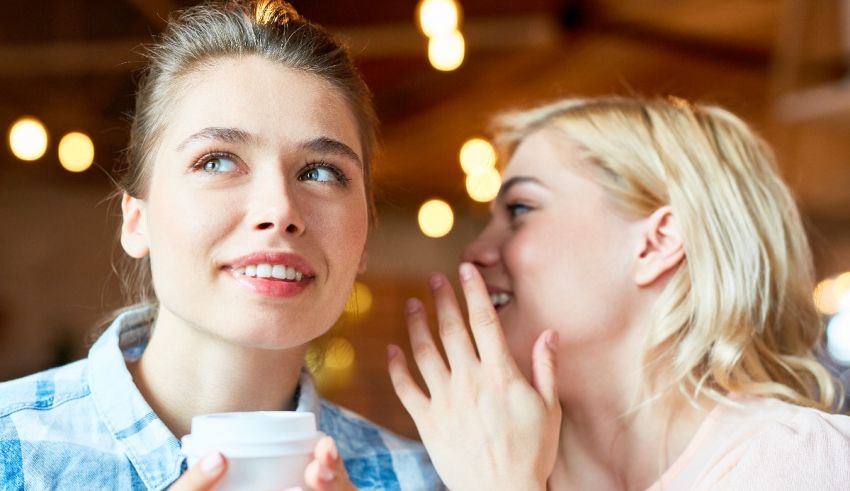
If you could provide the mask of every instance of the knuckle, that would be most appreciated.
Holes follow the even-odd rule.
[[[428,362],[433,360],[435,355],[437,354],[434,346],[430,344],[422,343],[423,344],[418,344],[411,347],[414,358],[419,362]]]
[[[475,326],[492,326],[498,324],[498,320],[495,311],[491,308],[481,308],[470,311],[470,322]]]

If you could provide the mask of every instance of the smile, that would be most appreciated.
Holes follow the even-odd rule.
[[[233,268],[234,273],[254,278],[271,278],[286,281],[300,281],[304,278],[305,274],[293,267],[289,267],[279,264],[260,263],[249,265],[242,267]]]
[[[513,295],[509,293],[503,292],[494,293],[490,293],[490,299],[493,306],[497,308],[502,307],[506,305],[512,301]]]

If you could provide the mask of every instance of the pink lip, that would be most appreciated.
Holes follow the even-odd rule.
[[[495,293],[507,293],[511,294],[513,293],[509,290],[491,285],[486,285],[486,286],[488,293],[492,294]]]
[[[253,292],[264,296],[286,298],[295,296],[302,292],[315,278],[315,272],[306,261],[296,254],[280,252],[263,252],[249,254],[238,258],[222,267],[242,286]],[[301,272],[303,276],[301,280],[281,280],[273,278],[263,278],[251,277],[235,272],[237,268],[255,264],[263,264],[280,265],[293,268]]]

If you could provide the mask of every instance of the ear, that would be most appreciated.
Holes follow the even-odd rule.
[[[635,281],[638,286],[645,287],[651,285],[667,273],[673,271],[681,263],[685,256],[684,246],[681,231],[670,206],[663,206],[642,221],[641,242],[635,275]]]
[[[361,256],[360,261],[358,267],[358,271],[357,269],[358,274],[362,274],[366,272],[367,266],[368,253],[367,252],[364,247],[364,250]]]
[[[146,229],[146,203],[141,199],[132,197],[125,192],[122,198],[122,209],[123,221],[121,229],[121,244],[127,254],[132,257],[137,258],[141,258],[147,255],[149,251],[149,242]]]

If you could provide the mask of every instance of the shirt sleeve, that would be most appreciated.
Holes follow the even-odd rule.
[[[811,490],[830,491],[847,491],[850,487],[850,417],[823,413],[807,409],[786,422],[773,422],[755,436],[741,456],[739,462],[731,468],[726,477],[727,485],[722,488],[732,490],[771,491]]]

